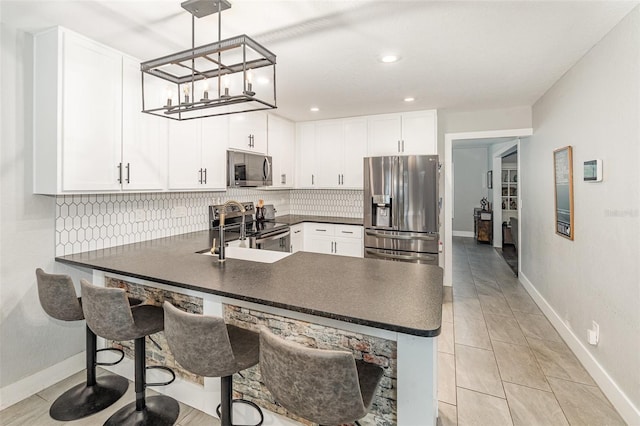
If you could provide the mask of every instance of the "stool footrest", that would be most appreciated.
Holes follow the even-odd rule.
[[[101,366],[111,366],[115,365],[119,363],[123,360],[125,355],[123,350],[122,350],[118,348],[104,348],[102,349],[98,349],[96,350],[96,354],[103,351],[109,351],[116,352],[120,354],[120,358],[116,361],[112,362],[100,362],[96,361],[96,365]]]
[[[256,404],[251,401],[250,401],[243,399],[232,399],[232,404],[237,402],[238,403],[243,403],[248,405],[256,409],[260,417],[260,421],[257,423],[253,425],[237,425],[235,424],[231,426],[260,426],[263,424],[264,420],[264,416],[262,411],[260,407]],[[216,409],[216,413],[220,419],[221,417],[221,404],[219,404]]]
[[[160,369],[166,371],[171,374],[172,378],[168,381],[164,382],[146,383],[145,384],[147,387],[152,386],[165,386],[170,384],[174,382],[176,378],[175,372],[171,369],[165,366],[146,366],[146,370],[153,369]]]

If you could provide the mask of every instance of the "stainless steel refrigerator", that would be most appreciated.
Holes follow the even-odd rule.
[[[364,220],[365,232],[364,245],[365,257],[407,262],[438,265],[438,228],[439,206],[438,189],[439,163],[437,155],[423,155],[421,156],[400,156],[368,157],[364,158]]]

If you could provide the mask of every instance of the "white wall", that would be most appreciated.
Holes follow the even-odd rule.
[[[521,160],[523,208],[521,217],[522,237],[521,262],[523,275],[557,315],[556,323],[575,333],[575,341],[569,342],[587,364],[594,362],[591,372],[629,424],[640,424],[640,177],[638,164],[640,159],[640,8],[636,7],[631,13],[556,83],[533,107],[534,135],[521,144]],[[553,150],[567,145],[573,146],[575,221],[575,242],[554,234]],[[583,183],[582,162],[600,157],[604,164],[604,181],[600,183]],[[601,336],[597,348],[586,343],[586,330],[591,327],[591,320],[599,322]],[[605,371],[598,374],[597,364]]]
[[[50,319],[39,305],[34,271],[39,266],[50,272],[54,272],[54,224],[55,198],[32,195],[31,138],[31,37],[2,23],[1,29],[2,103],[2,142],[0,146],[2,197],[0,223],[0,304],[1,310],[0,343],[0,387],[4,391],[6,386],[10,385],[82,351],[84,347],[84,325],[80,323],[65,323]]]
[[[477,148],[454,148],[452,157],[454,165],[453,169],[454,175],[454,210],[453,229],[454,235],[466,236],[469,233],[473,234],[474,228],[473,209],[480,206],[480,201],[483,197],[487,197],[488,192],[486,181],[488,154],[488,149],[486,146]]]

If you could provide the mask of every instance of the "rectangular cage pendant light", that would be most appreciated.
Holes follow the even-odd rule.
[[[276,103],[276,55],[245,34],[220,41],[221,12],[232,6],[227,0],[189,0],[182,3],[182,7],[192,13],[192,48],[176,53],[141,63],[142,81],[142,102],[143,112],[177,120],[184,120],[277,108]],[[193,46],[195,17],[206,16],[213,13],[218,13],[218,41],[198,47]]]

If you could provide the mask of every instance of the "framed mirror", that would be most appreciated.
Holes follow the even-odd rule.
[[[554,173],[555,195],[555,221],[557,234],[570,240],[574,240],[574,213],[573,186],[572,147],[568,146],[554,150]]]

